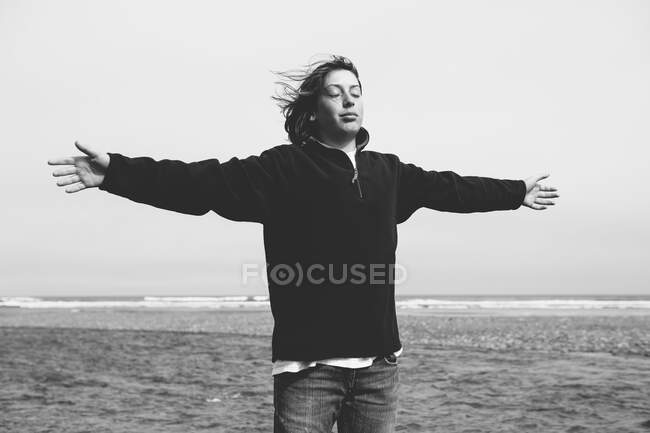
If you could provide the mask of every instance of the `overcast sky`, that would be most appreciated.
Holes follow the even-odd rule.
[[[262,278],[242,282],[242,265],[265,266],[260,224],[230,222],[213,213],[198,217],[156,209],[95,189],[69,194],[56,185],[47,159],[78,154],[74,140],[123,155],[186,160],[242,158],[287,141],[281,114],[270,97],[276,88],[271,70],[293,69],[330,52],[347,56],[358,66],[365,93],[365,125],[372,137],[367,149],[398,154],[402,160],[433,170],[453,170],[460,174],[516,179],[547,171],[552,173],[546,184],[558,187],[561,196],[555,208],[462,215],[421,209],[399,228],[398,262],[408,273],[396,294],[650,294],[650,201],[648,194],[650,127],[650,3],[643,1],[458,1],[326,2],[72,1],[0,1],[0,139],[2,155],[0,296],[77,295],[178,295],[267,294]]]

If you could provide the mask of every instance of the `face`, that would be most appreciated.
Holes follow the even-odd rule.
[[[317,99],[317,107],[315,115],[319,133],[322,138],[328,138],[336,141],[353,139],[362,126],[363,116],[363,99],[360,86],[356,76],[349,70],[333,70],[326,75],[321,92]]]

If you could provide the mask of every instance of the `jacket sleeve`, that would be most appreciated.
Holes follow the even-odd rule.
[[[149,157],[129,157],[116,153],[109,153],[110,161],[104,180],[99,189],[127,198],[133,201],[181,213],[195,215],[203,215],[211,210],[228,219],[235,221],[263,222],[272,201],[282,181],[282,173],[278,156],[270,150],[266,150],[259,156],[252,156],[241,159],[235,157],[225,162],[213,159],[187,163],[179,160],[155,160]]]
[[[397,217],[398,223],[406,221],[415,211],[422,207],[442,211],[462,213],[483,212],[502,210],[513,210],[519,208],[523,202],[526,192],[525,182],[521,180],[511,180],[472,176],[461,176],[451,171],[427,171],[413,164],[400,162],[398,164],[398,180]]]

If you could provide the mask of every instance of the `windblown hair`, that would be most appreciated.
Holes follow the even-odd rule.
[[[272,99],[276,101],[286,119],[284,127],[291,143],[298,145],[305,141],[309,136],[316,136],[316,123],[310,120],[311,115],[315,113],[316,109],[317,98],[322,90],[325,78],[328,73],[335,70],[347,70],[353,73],[359,81],[359,75],[355,66],[348,58],[337,55],[331,55],[329,59],[312,62],[303,68],[282,72],[272,71],[286,81],[275,82],[282,87]]]

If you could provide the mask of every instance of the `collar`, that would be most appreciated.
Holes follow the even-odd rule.
[[[356,151],[359,152],[365,148],[369,142],[369,134],[367,130],[363,127],[361,127],[355,138],[356,144]],[[312,136],[310,136],[300,144],[305,145],[313,147],[315,143],[317,148],[326,149],[339,150],[341,149],[335,149],[328,146],[324,146],[319,140]]]

